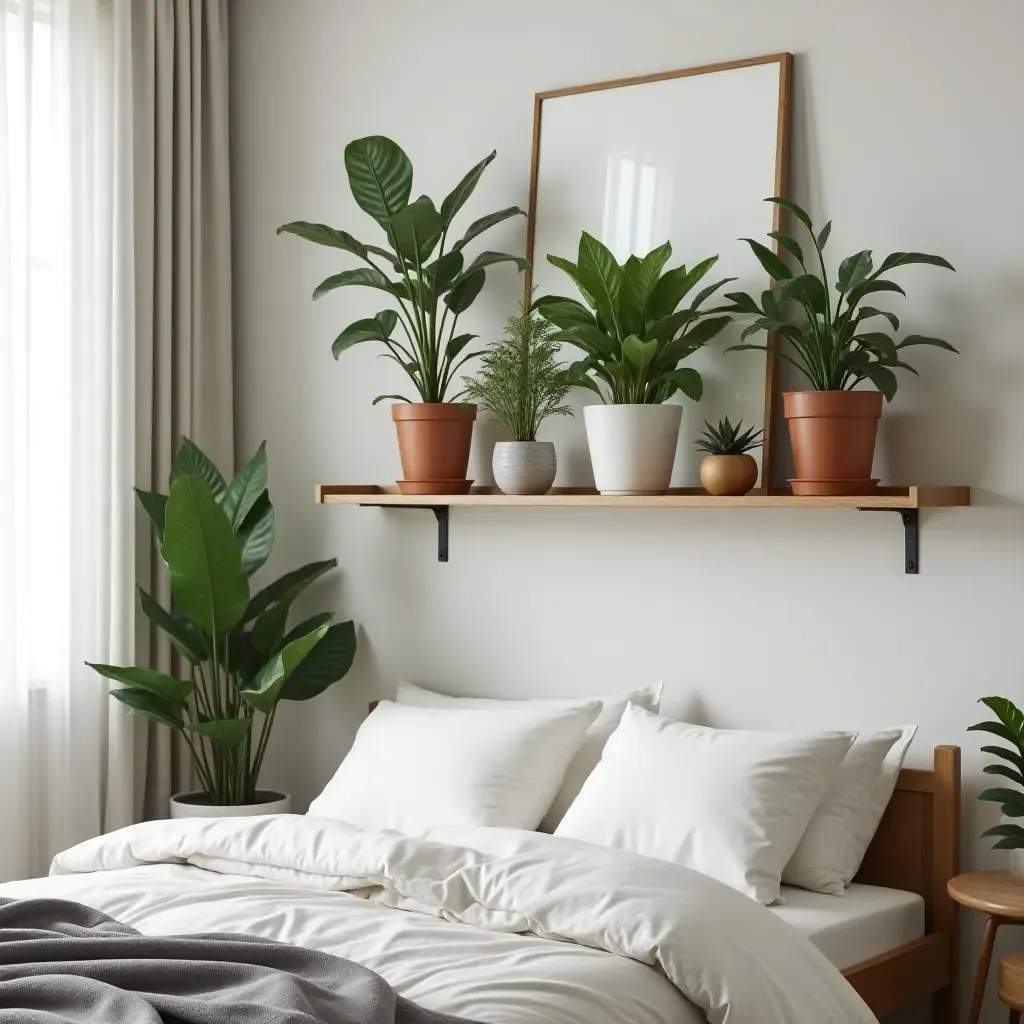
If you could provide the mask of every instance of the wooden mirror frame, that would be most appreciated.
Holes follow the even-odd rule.
[[[779,64],[778,116],[776,142],[775,195],[786,195],[787,186],[793,55],[787,52],[690,68],[544,91],[535,94],[526,248],[526,258],[532,263],[534,256],[543,111],[545,102],[565,96],[600,91],[774,63]],[[778,348],[778,337],[773,334],[768,336],[767,344],[772,351],[766,354],[763,441],[759,490],[771,491],[773,460],[773,425],[776,418],[778,361],[773,352]],[[782,209],[776,203],[773,216],[773,230],[782,230]],[[532,268],[525,272],[525,294],[528,300],[532,292]],[[771,239],[771,247],[777,256],[781,253],[776,239]]]

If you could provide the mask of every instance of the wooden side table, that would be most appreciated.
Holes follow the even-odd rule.
[[[1009,1019],[1009,1024],[1020,1024],[1022,1010],[1024,1010],[1024,956],[1005,956],[1000,960],[999,971],[998,995],[1001,1001],[1010,1008]]]
[[[975,977],[968,1024],[977,1024],[979,1018],[997,931],[1002,924],[1024,924],[1024,885],[1013,882],[1007,872],[995,871],[954,876],[947,885],[949,896],[961,905],[988,915],[981,951]]]

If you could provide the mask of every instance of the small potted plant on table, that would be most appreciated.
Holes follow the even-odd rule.
[[[181,661],[182,673],[173,675],[150,668],[91,664],[97,673],[124,685],[110,694],[128,707],[128,712],[169,726],[187,742],[201,789],[171,797],[170,817],[262,815],[289,811],[289,795],[256,788],[280,700],[304,701],[315,697],[348,673],[357,647],[353,622],[332,623],[333,613],[320,612],[289,628],[287,623],[293,602],[314,581],[336,566],[336,559],[311,563],[287,573],[254,594],[248,581],[270,556],[275,537],[274,512],[267,489],[267,463],[264,444],[229,483],[198,447],[186,439],[181,442],[171,469],[168,495],[137,491],[139,501],[154,525],[158,550],[169,571],[172,602],[169,610],[139,587],[140,609],[157,628],[167,634]]]
[[[983,722],[969,727],[968,731],[987,732],[1010,744],[1009,748],[997,746],[983,746],[980,750],[1006,762],[986,765],[982,770],[985,774],[1000,776],[1013,782],[1018,788],[1001,787],[985,789],[979,793],[978,799],[1000,804],[1004,819],[1002,823],[983,832],[982,838],[997,838],[994,849],[1009,851],[1009,872],[1014,881],[1024,884],[1024,826],[1014,823],[1024,819],[1024,713],[1011,701],[1002,697],[989,697],[979,700],[995,714],[996,720]]]
[[[799,268],[795,272],[785,259],[754,239],[745,239],[776,286],[763,292],[759,302],[746,293],[728,293],[733,312],[757,317],[743,332],[741,340],[760,331],[782,335],[791,349],[775,353],[797,368],[811,385],[811,390],[784,393],[784,414],[789,424],[796,476],[791,482],[794,495],[834,495],[870,493],[878,482],[870,477],[878,425],[884,398],[891,402],[898,388],[897,369],[918,372],[904,361],[907,348],[927,345],[956,353],[954,346],[941,339],[914,334],[895,341],[901,321],[891,312],[862,304],[869,296],[882,293],[905,294],[903,288],[883,275],[908,264],[927,264],[953,270],[952,265],[941,257],[919,252],[892,252],[875,270],[870,249],[859,252],[840,262],[835,285],[837,297],[832,301],[823,254],[831,229],[831,221],[817,234],[807,213],[795,203],[779,196],[765,200],[785,207],[807,230],[814,251],[806,258],[817,266],[808,269],[803,248],[794,238],[781,232],[770,233]],[[869,321],[886,320],[893,333],[875,328]],[[767,351],[765,345],[739,344],[731,348]],[[875,390],[856,390],[863,381],[873,385]],[[787,303],[801,310],[795,317],[789,313]]]
[[[395,306],[348,325],[335,340],[331,349],[336,360],[348,348],[366,342],[378,342],[410,378],[420,403],[399,394],[378,395],[373,404],[393,398],[392,415],[396,425],[403,477],[398,483],[403,493],[465,493],[471,484],[466,478],[476,408],[450,392],[460,366],[481,352],[466,351],[477,335],[457,332],[458,318],[474,303],[484,285],[488,266],[509,261],[523,271],[530,265],[525,259],[488,250],[467,261],[464,247],[490,228],[525,211],[513,206],[472,221],[462,237],[446,249],[449,229],[495,155],[494,151],[472,168],[438,207],[425,195],[410,203],[414,168],[405,152],[389,138],[374,136],[350,142],[344,153],[350,189],[357,204],[384,229],[390,249],[361,242],[345,231],[306,221],[291,222],[277,230],[353,254],[367,265],[330,276],[312,292],[315,300],[341,287],[358,286],[379,290],[394,300]]]
[[[549,490],[556,476],[557,462],[553,442],[537,440],[537,431],[545,417],[572,414],[570,406],[561,404],[573,383],[557,360],[558,344],[552,337],[558,330],[533,312],[524,302],[518,315],[507,318],[505,339],[484,353],[481,370],[474,379],[464,380],[466,395],[481,407],[487,409],[512,436],[512,440],[498,442],[493,451],[492,467],[496,485],[506,494],[543,494]]]
[[[752,428],[742,431],[742,419],[734,427],[726,416],[716,427],[706,420],[702,438],[693,442],[698,449],[707,453],[700,466],[700,479],[708,494],[719,496],[735,496],[747,494],[756,484],[758,473],[758,462],[748,452],[761,446],[763,431]]]
[[[568,369],[576,384],[595,392],[605,404],[586,405],[584,416],[596,487],[603,494],[660,494],[669,489],[683,408],[669,400],[679,392],[696,403],[702,397],[703,381],[697,370],[679,364],[711,340],[732,320],[719,309],[701,309],[702,304],[732,277],[704,287],[686,309],[677,307],[718,261],[715,255],[688,269],[682,266],[663,272],[673,250],[668,242],[641,258],[632,254],[621,267],[601,241],[583,231],[576,263],[550,254],[547,259],[570,276],[587,305],[568,297],[545,296],[534,303],[541,315],[560,329],[553,340],[570,342],[586,355]]]

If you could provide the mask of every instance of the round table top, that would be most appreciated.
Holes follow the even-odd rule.
[[[947,888],[949,895],[957,902],[967,907],[995,916],[1024,920],[1024,884],[1012,881],[1007,871],[990,871],[959,875],[949,880]]]

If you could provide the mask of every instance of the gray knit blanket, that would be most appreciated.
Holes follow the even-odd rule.
[[[86,906],[60,899],[0,900],[0,1020],[5,1024],[100,1024],[401,1024],[467,1024],[452,1017],[422,1008],[401,997],[379,976],[359,964],[316,951],[249,936],[212,934],[166,937],[148,937]]]

